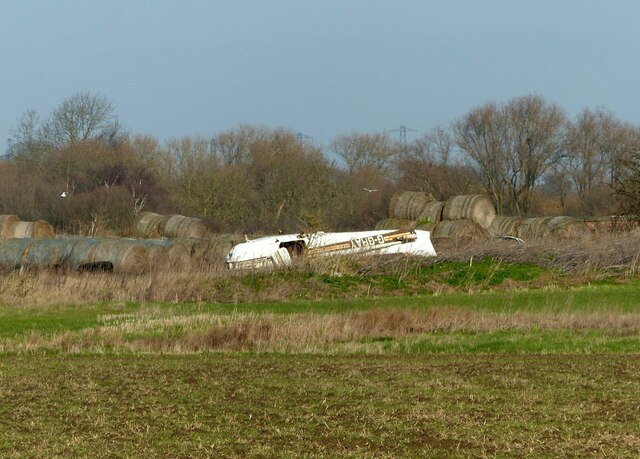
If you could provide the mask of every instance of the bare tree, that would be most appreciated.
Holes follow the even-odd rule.
[[[624,140],[620,142],[624,154],[620,154],[616,168],[617,168],[613,184],[614,190],[620,201],[622,211],[636,216],[640,216],[640,128],[625,125],[623,130],[624,134]]]
[[[386,133],[382,134],[368,134],[352,133],[354,134],[340,136],[333,140],[330,145],[330,149],[345,162],[349,171],[353,171],[359,167],[368,166],[372,166],[385,171],[389,169],[392,164],[394,159],[402,150],[399,145],[393,142]]]
[[[400,189],[405,189],[428,192],[438,200],[444,200],[453,195],[475,193],[482,189],[478,179],[478,174],[470,167],[464,164],[458,159],[453,160],[455,144],[451,131],[438,126],[408,146],[408,153],[397,159],[396,166],[399,172],[398,183]]]
[[[534,189],[544,173],[562,157],[564,115],[558,107],[545,102],[540,96],[527,96],[514,99],[505,105],[488,104],[473,110],[454,126],[457,145],[479,170],[484,178],[486,190],[493,200],[500,214],[507,203],[515,214],[527,214],[531,208]]]
[[[113,104],[104,97],[84,92],[79,92],[67,98],[54,110],[50,119],[44,126],[45,137],[58,147],[81,141],[98,138],[113,139],[117,136],[121,129],[114,112]]]
[[[211,144],[212,149],[220,158],[223,163],[228,164],[238,164],[245,163],[248,159],[250,155],[250,146],[256,142],[267,139],[269,135],[267,128],[246,125],[242,125],[237,128],[217,135],[212,139]]]
[[[456,143],[461,150],[479,170],[485,184],[485,190],[494,202],[500,215],[504,207],[505,190],[507,183],[509,160],[509,131],[503,110],[494,103],[489,103],[470,112],[454,125],[454,131]]]
[[[590,191],[603,183],[606,177],[607,166],[610,162],[607,132],[615,122],[612,115],[601,110],[593,111],[586,109],[579,114],[576,121],[567,125],[567,141],[566,145],[567,157],[567,167],[578,194],[582,198]]]
[[[448,164],[452,155],[455,144],[454,140],[450,131],[438,126],[430,131],[410,145],[408,152],[408,156],[415,159],[429,162],[433,162],[444,165]]]
[[[562,112],[556,105],[546,103],[540,96],[526,96],[510,101],[505,108],[505,119],[509,127],[509,150],[511,154],[507,156],[508,164],[508,186],[512,210],[519,215],[529,213],[532,205],[533,192],[540,178],[555,164],[559,162],[563,154],[563,126],[565,122],[565,118]]]

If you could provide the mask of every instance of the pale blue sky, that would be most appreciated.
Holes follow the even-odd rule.
[[[5,143],[19,115],[32,108],[45,117],[65,98],[82,90],[110,98],[122,124],[132,133],[149,134],[161,140],[188,135],[210,136],[243,123],[286,128],[312,137],[315,145],[326,146],[333,137],[352,132],[379,132],[405,125],[422,133],[438,125],[445,126],[479,104],[535,93],[561,106],[571,117],[585,107],[608,109],[622,120],[640,124],[640,51],[640,1],[480,1],[273,0],[217,1],[175,0],[35,1],[0,0],[0,138]]]

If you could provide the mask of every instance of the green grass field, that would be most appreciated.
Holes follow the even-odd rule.
[[[228,280],[230,286],[262,293],[286,285],[304,285],[286,300],[239,302],[84,301],[21,301],[0,303],[0,457],[292,457],[636,457],[640,453],[640,281],[632,277],[568,285],[555,274],[541,283],[548,271],[531,266],[481,263],[427,267],[395,277],[386,274],[328,276],[297,273],[253,274]],[[19,278],[21,283],[37,289],[38,278]],[[202,285],[223,289],[221,280],[203,280]],[[124,283],[127,279],[99,278],[96,282]],[[320,287],[326,298],[303,292]],[[55,278],[55,283],[76,282],[72,279]],[[426,284],[436,278],[443,289]],[[90,288],[91,277],[78,278]]]

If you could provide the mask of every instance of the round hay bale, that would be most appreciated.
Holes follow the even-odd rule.
[[[431,201],[426,203],[420,214],[417,219],[419,222],[430,223],[439,223],[442,219],[443,210],[445,203],[443,202],[435,201]]]
[[[525,218],[522,223],[518,228],[518,237],[525,239],[530,238],[528,239],[547,237],[551,235],[551,229],[547,223],[554,217],[535,217],[533,218]]]
[[[162,215],[150,212],[143,212],[139,214],[135,225],[136,233],[142,237],[149,238],[153,238],[160,237],[164,234],[164,230],[166,223],[171,216]]]
[[[0,243],[0,266],[6,269],[15,269],[19,268],[25,264],[26,255],[30,246],[34,243],[33,239],[22,238],[24,239],[11,239]]]
[[[170,259],[168,251],[172,244],[171,241],[163,239],[148,239],[144,240],[137,240],[137,243],[145,247],[148,253],[150,269],[159,269],[168,267],[170,264]]]
[[[510,236],[517,237],[519,233],[519,227],[523,224],[524,218],[520,217],[508,217],[496,216],[488,229],[490,236]]]
[[[389,213],[389,217],[392,218],[412,220],[417,220],[419,215],[421,214],[426,204],[434,200],[433,196],[425,192],[403,191],[393,195],[390,201]]]
[[[474,222],[484,229],[488,229],[496,215],[495,209],[491,201],[485,195],[459,195],[451,198],[446,201],[443,209],[442,220],[470,220]]]
[[[412,220],[392,218],[387,219],[383,219],[377,223],[375,228],[376,230],[397,229],[414,229],[417,222]]]
[[[14,229],[15,225],[20,222],[20,218],[14,215],[0,215],[0,239],[8,239],[13,237]]]
[[[431,237],[434,239],[445,238],[468,241],[472,241],[477,239],[486,237],[487,233],[484,229],[470,220],[444,220],[435,225],[431,233]]]
[[[168,267],[170,264],[170,260],[168,252],[166,248],[156,245],[151,247],[147,248],[150,269],[162,269]]]
[[[589,227],[585,222],[572,217],[564,216],[550,218],[546,223],[549,228],[552,236],[559,238],[581,238],[592,235]]]
[[[15,224],[13,228],[13,238],[52,238],[54,235],[54,229],[49,223],[43,220],[36,220],[38,221],[31,222],[21,221]]]
[[[171,267],[179,270],[191,268],[192,264],[192,248],[188,246],[181,242],[177,242],[173,241],[170,247],[167,249]]]
[[[199,219],[180,215],[172,215],[167,219],[164,229],[164,236],[171,238],[202,238],[207,234],[207,229],[203,222]]]
[[[432,232],[437,224],[438,223],[434,223],[428,222],[430,223],[417,224],[414,229]]]
[[[204,250],[203,257],[204,262],[209,265],[224,264],[226,254],[231,250],[236,243],[234,236],[229,234],[222,234],[216,236],[208,241]]]
[[[135,240],[119,239],[103,239],[91,250],[88,262],[95,264],[111,263],[113,270],[118,272],[139,273],[147,271],[149,267],[149,257],[146,249]]]

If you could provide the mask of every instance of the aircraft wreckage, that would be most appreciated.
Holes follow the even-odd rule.
[[[361,255],[404,254],[429,257],[436,256],[428,231],[416,230],[378,230],[372,231],[329,233],[319,232],[308,234],[303,233],[261,237],[238,244],[229,251],[225,259],[228,268],[261,268],[290,265],[296,257],[311,257],[345,255]]]

